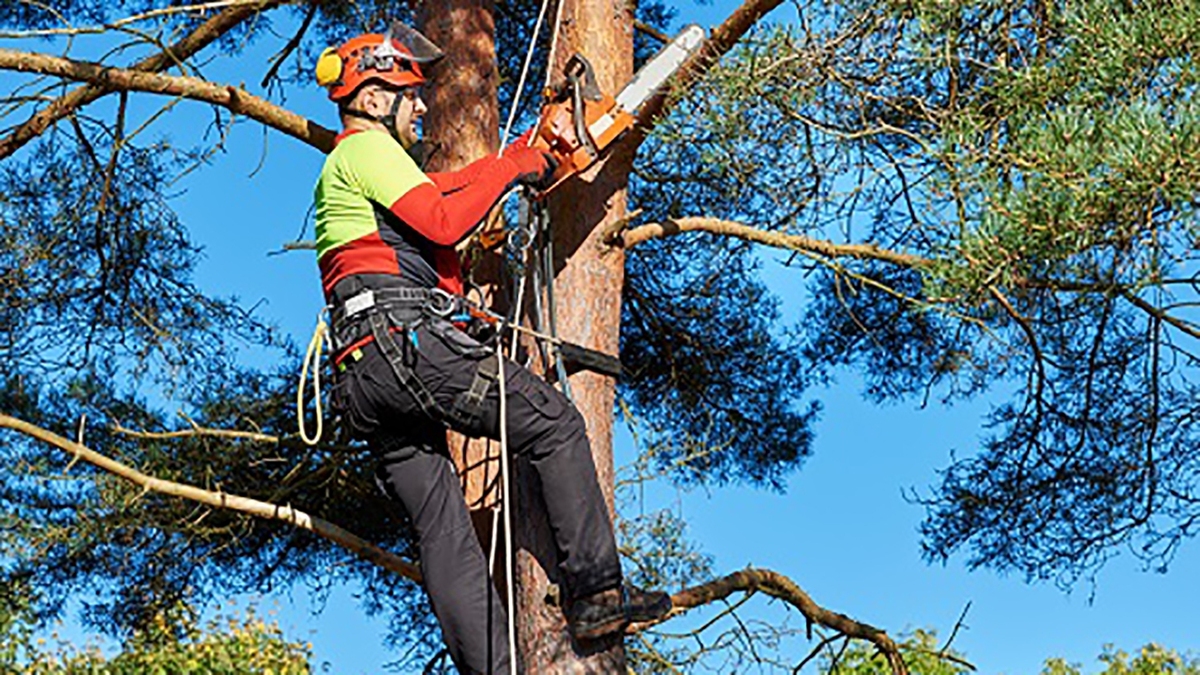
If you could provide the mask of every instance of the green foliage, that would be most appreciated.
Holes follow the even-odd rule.
[[[1133,655],[1106,644],[1098,658],[1101,667],[1094,675],[1197,675],[1200,671],[1200,658],[1192,657],[1150,642]],[[939,643],[936,631],[917,629],[900,636],[898,640],[907,668],[912,675],[964,675],[976,671],[965,654]],[[820,658],[821,672],[831,675],[887,675],[892,672],[885,660],[867,643],[852,643],[843,650],[837,648],[824,650]],[[1083,675],[1085,671],[1081,664],[1070,663],[1060,657],[1047,658],[1040,675]]]
[[[683,483],[742,481],[781,489],[786,475],[800,465],[811,449],[812,425],[820,406],[801,403],[807,383],[803,366],[788,341],[772,335],[771,327],[778,314],[775,300],[753,276],[755,262],[745,246],[702,245],[670,247],[652,245],[630,257],[624,293],[621,350],[623,364],[631,376],[621,383],[620,393],[629,406],[630,419],[645,435],[646,451],[661,468]]]
[[[1200,671],[1200,659],[1180,654],[1174,650],[1151,643],[1141,648],[1136,655],[1131,655],[1110,645],[1105,646],[1099,660],[1104,667],[1098,675],[1197,675]],[[1083,675],[1081,665],[1069,663],[1060,658],[1047,659],[1041,675]]]
[[[798,329],[789,333],[767,323],[766,334],[797,338],[737,346],[763,364],[790,348],[804,355],[796,384],[777,395],[794,407],[811,382],[833,382],[843,367],[858,371],[873,401],[909,397],[946,403],[987,392],[997,401],[977,452],[960,452],[930,494],[917,498],[928,507],[923,550],[933,560],[968,551],[968,562],[1069,584],[1094,571],[1122,544],[1154,566],[1166,565],[1197,515],[1200,336],[1196,197],[1200,190],[1200,102],[1197,83],[1196,3],[938,1],[824,3],[802,2],[799,25],[762,27],[686,93],[638,162],[634,195],[653,221],[681,215],[718,217],[838,244],[870,244],[894,256],[842,255],[815,248],[796,252],[784,261],[808,299]],[[695,268],[724,264],[733,246],[699,235],[668,245]],[[630,267],[674,297],[681,268],[650,257],[632,253]],[[650,358],[685,393],[695,370],[667,360],[658,346]],[[724,319],[705,325],[705,342],[725,339]],[[728,313],[712,308],[711,317],[735,316],[745,296],[731,292]],[[629,322],[639,341],[654,333]],[[732,263],[730,280],[751,267]],[[689,271],[684,284],[709,278]],[[751,366],[737,377],[757,377]]]
[[[819,405],[808,398],[811,374],[800,357],[797,337],[779,327],[779,304],[761,280],[762,261],[752,247],[735,240],[678,237],[640,245],[628,253],[622,309],[621,357],[631,375],[618,383],[631,419],[639,425],[647,451],[682,484],[742,482],[779,489],[810,453]],[[787,99],[801,94],[789,82],[789,68],[781,68],[777,79],[758,79],[758,61],[747,55],[743,64],[750,74],[735,67],[718,69],[685,96],[677,91],[677,110],[640,150],[630,184],[631,202],[648,222],[662,222],[673,217],[695,215],[753,222],[795,217],[819,190],[820,176],[795,158],[808,150],[805,137],[779,117],[755,113],[755,108],[766,94]]]
[[[0,672],[33,675],[146,675],[184,673],[204,675],[306,675],[313,671],[311,646],[288,640],[277,625],[263,621],[251,607],[241,614],[213,618],[201,626],[194,611],[186,605],[179,604],[158,615],[144,628],[130,635],[118,653],[107,655],[96,645],[79,646],[71,644],[54,634],[47,640],[36,631],[28,595],[16,587],[9,587],[9,592],[0,603]]]
[[[965,675],[975,670],[966,664],[964,654],[938,643],[936,630],[917,629],[898,636],[897,641],[909,672],[913,675]],[[820,671],[829,675],[887,675],[893,671],[884,658],[869,643],[852,643],[842,651],[837,648],[823,650],[820,657]]]

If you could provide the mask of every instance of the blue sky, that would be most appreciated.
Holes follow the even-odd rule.
[[[1046,657],[1060,656],[1096,671],[1095,657],[1108,642],[1130,651],[1151,640],[1182,650],[1200,650],[1200,549],[1193,540],[1183,546],[1166,575],[1143,571],[1130,555],[1120,555],[1102,570],[1094,587],[1084,584],[1069,595],[1048,584],[1031,584],[985,570],[967,572],[960,558],[943,565],[927,565],[919,556],[917,531],[922,509],[905,502],[900,491],[928,487],[954,451],[970,453],[981,435],[981,418],[996,400],[983,399],[948,409],[935,405],[919,411],[915,402],[880,407],[863,401],[856,378],[848,372],[835,386],[819,394],[824,405],[813,458],[790,481],[784,495],[739,488],[682,492],[660,485],[649,492],[650,505],[677,507],[690,523],[691,534],[715,560],[718,573],[754,564],[787,573],[823,605],[894,632],[907,628],[928,626],[948,635],[968,601],[972,606],[955,644],[985,673],[1033,675]],[[233,130],[227,152],[183,181],[175,207],[206,250],[198,281],[221,294],[239,295],[248,305],[261,301],[260,313],[279,322],[300,343],[306,342],[322,303],[313,254],[304,252],[267,256],[301,233],[322,155],[273,131],[264,145],[260,127],[245,122]],[[317,657],[335,673],[374,673],[397,656],[382,649],[383,625],[365,619],[347,589],[335,590],[322,613],[313,616],[314,600],[300,588],[291,595],[259,599],[263,609],[278,606],[280,623],[292,636],[313,641]],[[788,316],[794,318],[804,301],[774,262],[783,256],[766,251],[767,278],[782,299]],[[334,112],[315,89],[291,94],[287,107],[333,127]],[[712,26],[737,4],[721,1],[703,5],[680,3],[679,21]],[[202,129],[212,115],[198,105],[183,103],[183,116]],[[212,79],[239,81],[249,76],[214,67],[205,73]],[[616,451],[618,464],[633,456],[628,434],[621,434]]]

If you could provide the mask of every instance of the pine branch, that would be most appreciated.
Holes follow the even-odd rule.
[[[0,49],[0,70],[10,70],[41,73],[90,83],[77,91],[88,91],[89,87],[106,93],[113,91],[137,91],[176,96],[211,103],[255,120],[298,139],[324,152],[331,151],[335,132],[237,87],[219,84],[193,77],[167,75],[130,69],[116,68],[37,53]],[[0,142],[0,158],[6,157],[6,142]]]
[[[817,624],[836,631],[847,637],[866,640],[872,643],[887,660],[895,675],[906,675],[907,669],[898,646],[884,631],[818,605],[812,598],[788,577],[772,570],[749,568],[710,582],[680,591],[672,596],[673,611],[658,622],[632,625],[628,632],[636,633],[697,607],[707,605],[726,598],[736,592],[754,593],[760,591],[783,601],[796,608],[812,624]]]
[[[369,562],[418,582],[422,578],[417,566],[388,551],[381,549],[352,533],[332,523],[293,508],[221,492],[216,492],[147,475],[84,446],[40,427],[0,413],[0,427],[11,429],[49,444],[71,455],[73,461],[82,460],[148,491],[179,497],[220,509],[227,509],[270,520],[278,520],[311,532],[340,546]]]
[[[764,230],[736,222],[713,218],[697,217],[684,217],[661,223],[644,224],[629,230],[621,231],[626,221],[620,221],[603,236],[606,242],[628,249],[647,240],[688,232],[699,231],[738,238],[756,243],[783,249],[806,251],[819,254],[828,258],[851,258],[863,260],[877,260],[911,268],[926,267],[934,262],[930,259],[878,247],[872,244],[839,244],[806,236]]]
[[[112,431],[134,438],[152,440],[173,440],[187,438],[217,438],[288,447],[310,447],[297,435],[280,436],[258,432],[201,427],[196,425],[189,429],[160,432],[153,432],[126,428],[118,424],[112,427]],[[319,443],[312,448],[339,453],[351,453],[363,451],[364,447],[352,445]]]
[[[166,49],[134,64],[128,70],[151,73],[165,70],[186,60],[242,22],[260,12],[293,0],[261,0],[252,4],[240,5],[226,9],[201,25],[189,34]],[[0,159],[7,157],[44,132],[55,123],[116,89],[108,87],[101,81],[74,89],[37,112],[0,141]]]
[[[210,10],[261,4],[261,0],[215,0],[217,1],[185,5],[179,5],[153,9],[99,25],[79,27],[68,27],[14,31],[0,31],[0,39],[19,39],[98,34],[116,30],[128,25],[166,16],[190,13],[203,13]]]

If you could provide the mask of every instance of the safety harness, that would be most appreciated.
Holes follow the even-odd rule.
[[[334,328],[333,343],[335,362],[343,370],[345,358],[357,360],[362,357],[361,346],[372,339],[376,342],[397,379],[426,415],[448,427],[476,429],[483,415],[483,407],[490,389],[499,378],[498,357],[495,350],[483,347],[476,353],[462,356],[481,356],[471,384],[467,390],[458,396],[450,410],[439,404],[415,372],[417,329],[428,321],[431,331],[459,330],[454,326],[495,318],[493,314],[475,306],[465,299],[435,288],[390,287],[362,290],[332,309],[331,316]],[[401,333],[402,340],[393,339],[393,333]]]

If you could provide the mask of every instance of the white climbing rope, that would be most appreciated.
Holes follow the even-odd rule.
[[[508,449],[507,426],[507,411],[505,377],[505,360],[498,340],[497,358],[498,366],[500,415],[501,477],[503,489],[503,502],[506,560],[506,596],[508,616],[508,634],[510,671],[511,675],[517,675],[517,664],[518,656],[516,648],[515,625],[515,588],[513,571],[515,556],[512,541],[512,501]]]
[[[517,88],[514,93],[505,127],[502,134],[500,146],[500,155],[502,155],[508,139],[522,95],[523,89],[531,63],[533,54],[536,48],[537,41],[550,0],[543,0],[539,12],[535,26],[523,64],[522,70],[518,80]],[[557,34],[557,24],[552,37],[552,42]]]
[[[556,17],[553,26],[550,45],[547,58],[547,66],[545,76],[544,87],[550,85],[551,75],[551,69],[554,63],[556,52],[559,29],[562,23],[563,10],[565,6],[565,1],[561,1],[557,3],[556,12]]]
[[[499,331],[495,352],[498,363],[499,409],[501,477],[502,491],[501,503],[505,522],[506,581],[507,626],[509,654],[510,674],[517,675],[517,659],[515,620],[515,593],[514,574],[515,552],[512,541],[512,497],[507,426],[507,399],[503,331]],[[503,155],[521,99],[538,38],[550,0],[543,0],[525,58],[501,139],[499,156]],[[557,41],[564,3],[560,0],[557,4],[556,19],[552,28],[550,52],[547,61],[547,84]],[[524,292],[525,280],[523,273],[518,289],[514,316],[519,318],[508,326],[516,330],[520,329],[519,315]],[[493,520],[491,552],[488,564],[493,577],[496,558],[496,529],[499,521],[493,508]],[[515,359],[517,344],[515,333],[511,351]],[[511,196],[512,190],[505,197]]]

